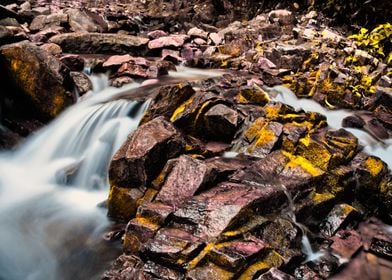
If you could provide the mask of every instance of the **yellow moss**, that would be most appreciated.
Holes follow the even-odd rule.
[[[320,169],[312,164],[310,161],[305,158],[301,156],[296,156],[284,151],[281,152],[291,160],[286,164],[285,168],[294,168],[299,167],[305,171],[309,174],[313,176],[313,177],[322,175],[324,172]]]
[[[267,93],[260,88],[256,87],[258,88],[246,89],[240,91],[236,97],[237,104],[238,103],[246,104],[250,102],[251,103],[262,105],[266,104],[269,100],[269,97]]]
[[[382,171],[383,171],[384,167],[382,161],[373,157],[370,157],[366,159],[365,163],[366,167],[372,176],[375,177],[379,176]]]
[[[259,137],[259,133],[261,130],[266,124],[264,120],[260,118],[259,117],[244,133],[244,137],[248,140],[246,141],[252,142],[256,139],[255,138]]]
[[[275,133],[271,130],[265,127],[259,132],[259,136],[257,140],[254,144],[254,147],[261,147],[267,144],[268,144],[276,138]]]
[[[246,269],[238,279],[239,280],[246,280],[253,279],[253,277],[257,274],[262,273],[273,267],[280,267],[283,263],[284,262],[282,257],[275,251],[270,251],[268,255],[262,260],[251,265],[247,268]]]
[[[189,99],[182,104],[175,110],[170,119],[171,122],[175,121],[178,116],[183,112],[184,112],[187,106],[192,103],[193,99],[194,98],[191,98]]]
[[[160,226],[155,223],[147,218],[143,217],[139,217],[141,216],[137,217],[136,216],[135,220],[137,223],[145,226],[155,231],[159,229]]]
[[[210,243],[206,245],[206,246],[193,260],[188,263],[188,270],[192,269],[198,265],[198,264],[215,245],[215,243]]]
[[[280,114],[280,110],[277,108],[272,106],[268,106],[264,108],[266,115],[267,118],[272,119],[276,119],[278,118]]]

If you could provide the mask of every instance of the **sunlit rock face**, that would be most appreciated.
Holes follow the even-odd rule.
[[[194,89],[187,95],[176,86],[167,87],[151,103],[145,114],[148,118],[128,140],[113,159],[111,176],[112,190],[108,206],[120,211],[119,220],[129,219],[123,238],[124,254],[116,260],[112,269],[105,274],[106,279],[125,279],[131,275],[135,277],[174,279],[270,279],[271,275],[290,279],[304,275],[324,278],[333,275],[342,264],[347,261],[369,241],[363,241],[362,232],[357,230],[358,223],[367,226],[362,220],[376,208],[385,217],[390,215],[390,178],[386,164],[378,158],[364,153],[356,137],[345,129],[329,130],[326,116],[313,112],[306,112],[281,103],[257,86],[247,86],[247,79],[230,75],[184,86]],[[162,150],[161,132],[157,127],[151,135],[148,128],[164,122],[171,123],[182,138],[183,150]],[[154,165],[155,173],[147,180],[139,180],[153,166],[135,167],[133,161],[143,163],[148,154],[152,155],[154,150],[160,150],[161,159],[165,158],[166,164]],[[128,164],[124,157],[121,176],[116,172],[120,155],[125,155],[137,147],[145,151],[132,153],[137,158]],[[373,250],[379,252],[386,242],[373,240]],[[169,111],[161,110],[159,100],[163,100]],[[158,146],[153,148],[136,143],[151,143]],[[167,160],[170,151],[178,152]],[[122,185],[116,181],[120,179],[129,183]],[[210,149],[220,145],[222,150]],[[153,119],[160,113],[163,117]]]

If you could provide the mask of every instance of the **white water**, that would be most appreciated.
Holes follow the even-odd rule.
[[[296,109],[302,109],[306,111],[311,111],[320,113],[326,116],[328,124],[331,129],[337,129],[342,128],[342,121],[344,118],[353,114],[353,112],[348,110],[328,110],[312,99],[304,99],[297,98],[295,94],[288,88],[281,86],[277,86],[273,88],[267,88],[268,91],[277,93],[273,99],[292,106]],[[350,128],[344,128],[358,138],[360,143],[364,146],[364,151],[369,154],[374,155],[380,158],[392,168],[392,139],[385,140],[383,143],[374,138],[369,134],[362,130]]]
[[[78,279],[87,279],[102,272],[100,253],[107,253],[102,241],[103,228],[108,225],[105,210],[97,208],[97,204],[106,199],[108,189],[107,170],[111,157],[132,130],[136,128],[146,105],[140,107],[134,117],[128,117],[128,113],[136,106],[138,102],[123,100],[108,101],[119,93],[118,89],[109,88],[102,90],[107,86],[104,76],[93,81],[96,91],[90,93],[88,98],[65,111],[60,117],[30,138],[15,151],[0,154],[0,279],[4,280]],[[129,89],[139,85],[134,83]],[[85,267],[86,261],[90,267]]]

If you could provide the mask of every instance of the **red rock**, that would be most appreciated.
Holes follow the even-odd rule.
[[[168,33],[164,31],[160,30],[155,30],[153,31],[152,31],[148,33],[147,34],[148,37],[153,40],[154,39],[155,39],[169,35],[168,34]]]
[[[105,67],[120,66],[125,63],[130,62],[133,58],[131,55],[127,54],[125,55],[115,55],[111,56],[104,62],[102,66]]]
[[[172,50],[168,49],[164,49],[162,50],[162,54],[161,56],[163,60],[167,60],[173,62],[175,64],[177,64],[183,60],[180,56],[180,55],[179,51]]]
[[[211,40],[214,45],[218,45],[222,43],[224,38],[223,37],[223,36],[218,33],[214,32],[209,34],[209,39],[211,39]]]
[[[343,258],[348,262],[352,257],[362,246],[362,242],[361,237],[356,231],[350,230],[339,230],[334,236],[330,238],[333,242],[330,246],[334,253],[338,254],[341,258]]]

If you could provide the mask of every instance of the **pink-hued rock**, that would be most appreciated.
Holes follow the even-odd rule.
[[[157,49],[167,47],[181,47],[183,44],[184,46],[185,40],[189,37],[186,35],[168,35],[170,36],[165,36],[152,40],[148,43],[148,48],[151,49]]]
[[[127,54],[123,55],[115,55],[111,56],[104,62],[102,66],[105,67],[119,66],[132,60],[133,58],[131,55]]]
[[[199,28],[195,27],[194,27],[190,29],[187,34],[190,36],[197,37],[204,39],[207,39],[208,37],[208,32],[205,31]]]
[[[218,45],[222,43],[223,39],[223,36],[222,35],[215,32],[214,32],[209,35],[209,37],[210,39],[214,45]]]
[[[153,40],[154,39],[155,39],[169,35],[168,34],[168,33],[164,31],[160,30],[155,30],[153,31],[152,31],[148,33],[147,34],[148,37]]]

